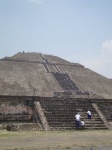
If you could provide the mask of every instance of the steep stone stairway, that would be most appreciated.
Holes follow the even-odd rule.
[[[64,91],[73,90],[79,90],[75,83],[73,82],[67,74],[63,74],[58,72],[54,73],[53,71],[52,75],[53,74],[55,78],[58,82]]]
[[[71,130],[76,129],[75,119],[75,115],[79,112],[81,116],[81,120],[84,120],[85,124],[85,129],[107,129],[105,125],[98,115],[93,107],[90,102],[82,100],[76,99],[78,100],[68,99],[61,100],[57,99],[53,100],[48,99],[46,100],[42,100],[40,101],[43,111],[44,112],[51,130],[60,130],[64,129],[67,130]],[[87,116],[87,112],[89,109],[92,113],[92,119],[90,120],[88,120]],[[81,130],[81,127],[80,128]]]

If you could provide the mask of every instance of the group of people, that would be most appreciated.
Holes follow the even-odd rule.
[[[85,124],[83,120],[81,120],[81,117],[79,113],[77,113],[75,117],[76,121],[76,128],[79,128],[80,126],[81,123],[81,127],[84,128]],[[91,112],[89,111],[87,111],[88,119],[91,119]]]

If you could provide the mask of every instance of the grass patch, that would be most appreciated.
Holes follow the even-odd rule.
[[[79,131],[71,130],[69,131],[50,131],[46,132],[40,131],[32,131],[14,132],[4,131],[0,131],[0,150],[54,150],[71,149],[77,147],[81,148],[92,147],[97,147],[100,145],[104,146],[107,145],[111,146],[112,148],[112,141],[111,139],[112,135],[112,131],[106,130],[107,131],[98,130],[94,130],[88,131],[90,130]]]

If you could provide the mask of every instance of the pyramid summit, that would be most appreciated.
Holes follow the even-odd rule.
[[[11,57],[6,57],[0,60],[0,95],[11,96],[34,96],[49,97],[58,96],[61,94],[69,95],[72,97],[85,97],[98,98],[111,99],[112,97],[112,80],[105,77],[89,69],[84,67],[83,65],[76,63],[72,63],[56,56],[33,52],[31,53],[20,52]]]

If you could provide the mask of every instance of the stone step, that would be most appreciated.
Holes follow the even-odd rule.
[[[61,115],[57,114],[51,115],[45,114],[48,120],[49,119],[68,119],[72,120],[70,119],[75,120],[75,116],[73,115],[67,114],[66,116],[62,114],[63,115],[59,114]],[[93,121],[94,120],[99,119],[101,120],[99,116],[93,116],[95,117],[92,116]],[[88,120],[87,116],[82,116],[81,119],[85,119]]]
[[[75,117],[73,116],[53,116],[55,117],[51,116],[47,116],[47,120],[67,120],[72,121],[70,120],[75,121]],[[80,121],[81,120],[89,121],[93,120],[91,121],[99,121],[97,120],[103,121],[98,117],[97,117],[89,119],[86,117],[81,117]]]
[[[50,113],[48,112],[55,113],[67,113],[74,114],[74,115],[78,113],[80,113],[80,115],[84,115],[82,114],[87,115],[87,112],[83,110],[79,111],[73,110],[45,110],[42,112],[48,113],[46,112]],[[95,111],[91,111],[92,115],[93,114],[97,113]]]
[[[93,109],[91,110],[95,109],[91,106],[92,107],[86,106],[69,106],[71,105],[63,106],[57,106],[53,105],[55,106],[51,106],[47,105],[49,106],[45,105],[47,106],[43,106],[43,110],[45,108],[50,109],[54,108],[57,109],[61,109],[65,108],[66,110],[66,108],[70,109],[68,108],[73,109],[83,109],[87,110],[86,109],[88,110],[91,109],[89,110]]]
[[[61,123],[53,122],[48,124],[53,127],[54,126],[58,126],[56,127],[61,126],[61,127],[65,126],[67,127],[68,126],[72,126],[70,127],[75,126],[76,126],[76,123]],[[92,123],[90,124],[86,124],[85,122],[85,126],[88,127],[88,126],[91,127],[102,127],[106,125],[101,123],[99,124]]]
[[[49,123],[50,122],[55,121],[53,122],[58,121],[64,121],[73,122],[74,121],[75,122],[77,120],[73,119],[69,119],[65,118],[67,119],[63,119],[59,118],[61,119],[57,118],[59,119],[47,119]],[[84,120],[84,121],[89,123],[92,122],[102,122],[102,120],[101,119],[91,120],[93,119],[89,120],[84,118],[85,119],[81,119]]]
[[[55,123],[53,124],[58,123],[70,123],[68,124],[72,123],[75,123],[77,121],[69,120],[71,121],[67,120],[51,120],[47,122],[50,123]],[[85,121],[84,119],[85,124],[105,124],[101,121]]]
[[[105,127],[83,127],[85,128],[79,127],[78,129],[75,127],[50,127],[51,130],[107,130],[107,128]]]
[[[76,114],[75,113],[63,112],[56,112],[58,113],[50,112],[43,112],[47,115],[54,115],[58,116],[56,115],[61,116],[63,115],[64,117],[65,115],[70,116],[74,116],[74,118]],[[84,116],[85,117],[89,116],[85,113],[80,113],[80,116],[83,117]],[[91,115],[93,116],[91,117],[99,117],[99,115],[95,113]]]

